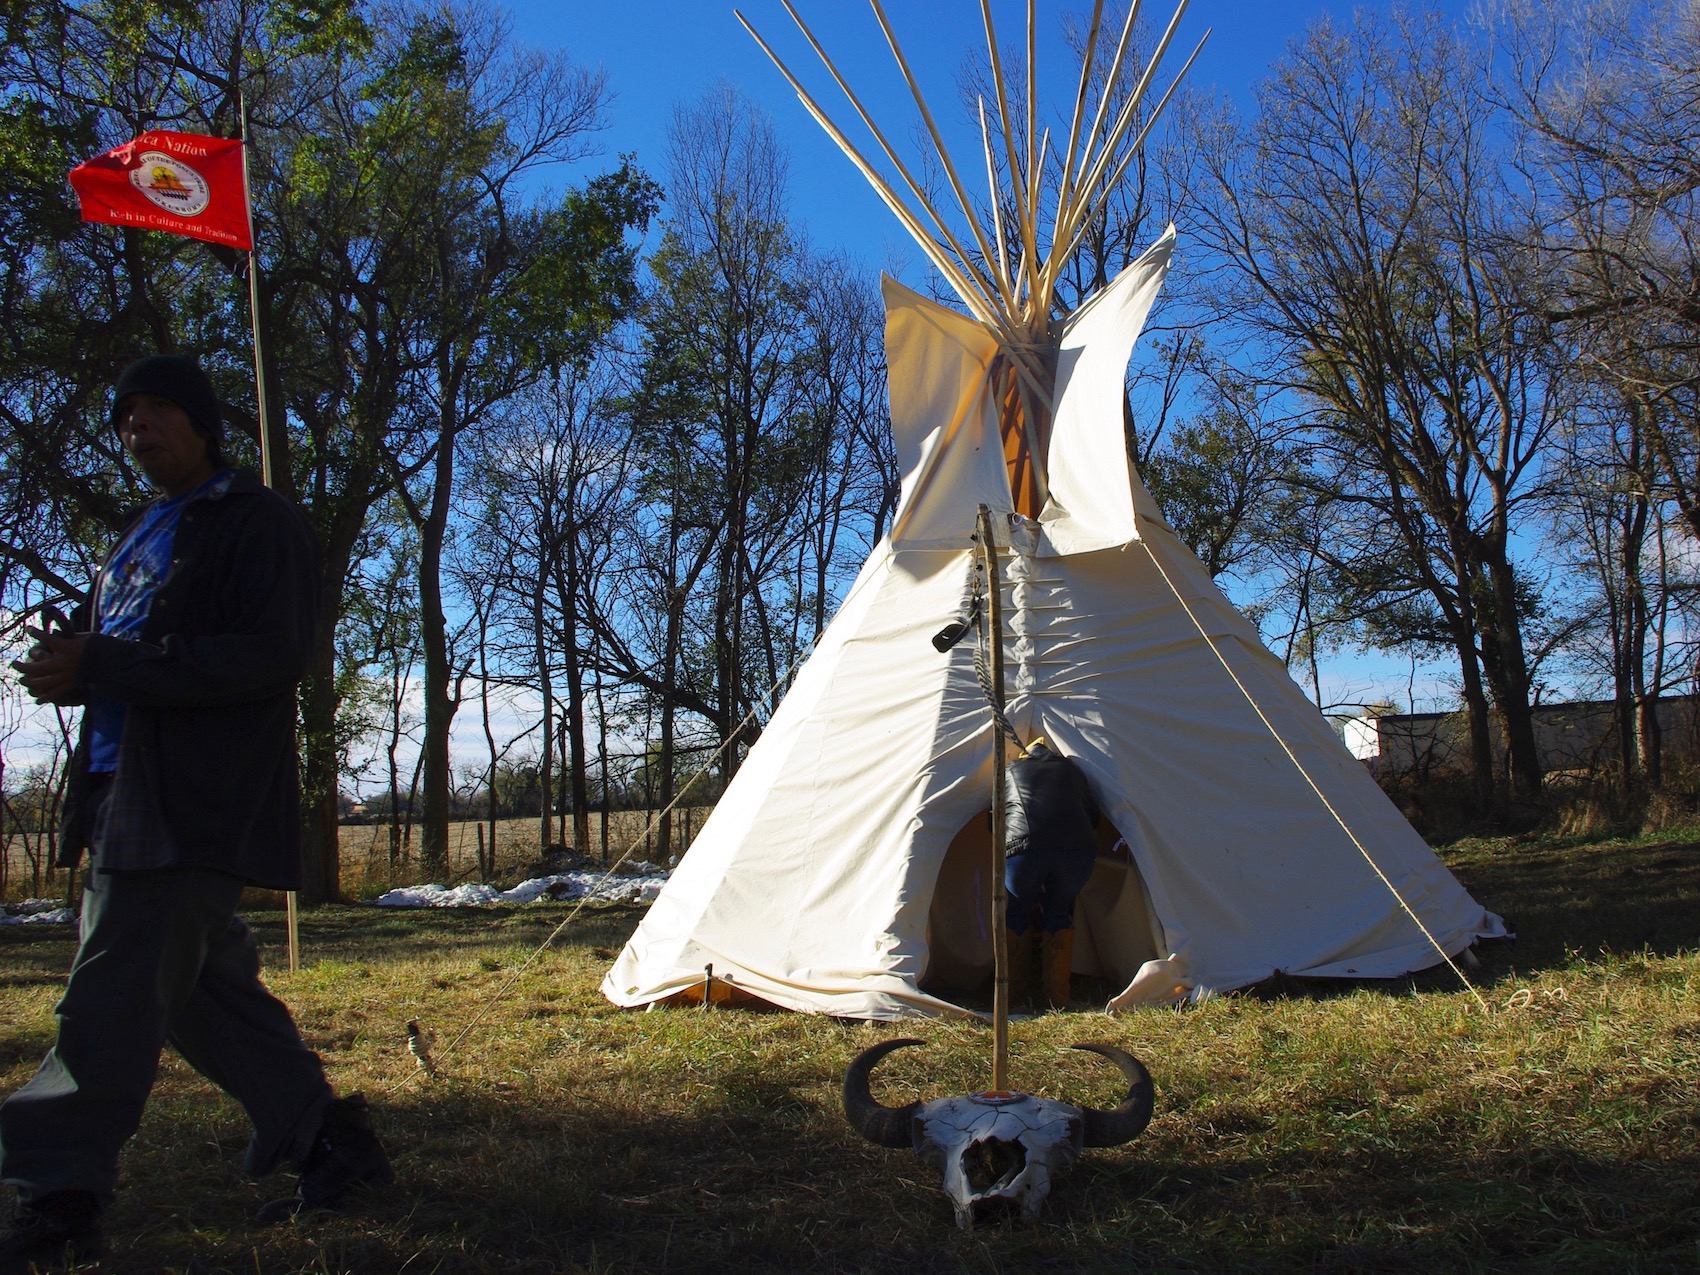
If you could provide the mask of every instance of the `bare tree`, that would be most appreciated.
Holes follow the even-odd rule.
[[[1550,214],[1547,233],[1537,240],[1560,287],[1550,311],[1573,335],[1583,360],[1641,402],[1636,412],[1650,463],[1691,528],[1700,534],[1700,313],[1700,45],[1700,13],[1687,3],[1632,4],[1611,0],[1591,5],[1507,5],[1497,31],[1504,47],[1506,99],[1531,131],[1526,162],[1533,179],[1540,182]]]
[[[648,181],[626,166],[547,206],[532,204],[522,193],[522,178],[541,165],[583,156],[588,133],[600,125],[604,94],[601,79],[557,57],[516,53],[488,12],[468,10],[417,17],[408,27],[393,77],[420,131],[407,137],[419,183],[409,217],[428,274],[419,327],[415,428],[395,435],[401,447],[390,454],[400,496],[421,538],[419,587],[425,704],[422,857],[429,869],[444,865],[447,847],[450,728],[454,713],[442,581],[443,547],[454,505],[455,467],[460,440],[492,419],[502,403],[568,361],[584,358],[619,317],[634,291],[634,256],[626,234],[646,223],[653,197]]]
[[[507,596],[501,611],[516,637],[514,662],[529,667],[524,682],[541,697],[541,844],[554,843],[554,752],[558,734],[567,740],[563,776],[572,822],[572,845],[583,852],[590,843],[589,683],[596,660],[595,637],[610,609],[611,571],[625,549],[632,457],[618,371],[611,353],[583,367],[570,369],[510,403],[474,451],[475,482],[467,493],[476,508],[473,534],[481,586]]]
[[[1588,573],[1598,581],[1599,625],[1619,721],[1619,752],[1625,773],[1659,781],[1662,752],[1656,706],[1665,679],[1667,619],[1672,601],[1667,518],[1680,519],[1690,535],[1700,532],[1700,423],[1700,109],[1700,12],[1682,3],[1627,4],[1609,0],[1595,5],[1509,3],[1496,11],[1495,42],[1484,61],[1502,100],[1526,128],[1521,168],[1542,201],[1544,222],[1528,239],[1554,285],[1544,299],[1548,314],[1570,341],[1588,391],[1568,439],[1567,526],[1580,532]]]
[[[801,247],[786,220],[785,161],[766,118],[725,86],[675,113],[669,141],[669,215],[663,242],[650,263],[658,283],[646,307],[644,366],[636,401],[648,538],[631,579],[652,602],[659,630],[639,638],[648,655],[624,638],[609,644],[610,654],[657,697],[659,805],[672,801],[677,713],[682,707],[706,720],[718,740],[728,739],[749,706],[751,663],[775,672],[765,589],[786,570],[808,488],[808,420],[801,412],[804,329]],[[727,750],[726,775],[737,765],[736,750]],[[666,845],[671,828],[664,822],[659,834]]]
[[[1537,269],[1524,249],[1524,211],[1505,182],[1502,119],[1475,87],[1469,49],[1436,18],[1360,16],[1348,31],[1320,21],[1279,66],[1260,94],[1261,115],[1243,134],[1226,118],[1202,135],[1198,160],[1201,226],[1229,265],[1222,292],[1252,339],[1260,378],[1292,391],[1310,410],[1314,462],[1336,526],[1335,586],[1382,605],[1366,614],[1381,641],[1446,644],[1456,659],[1469,716],[1475,776],[1483,797],[1495,790],[1489,702],[1502,730],[1514,794],[1528,800],[1541,790],[1525,626],[1535,600],[1533,574],[1518,562],[1518,541],[1544,500],[1548,443],[1565,405],[1547,319],[1526,300],[1538,292]]]

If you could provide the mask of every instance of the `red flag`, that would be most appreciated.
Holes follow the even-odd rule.
[[[77,194],[83,220],[164,231],[243,249],[252,248],[240,140],[155,130],[73,168],[68,177]]]

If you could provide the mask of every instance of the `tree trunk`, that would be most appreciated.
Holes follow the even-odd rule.
[[[1515,798],[1525,802],[1539,801],[1542,790],[1542,768],[1535,735],[1530,680],[1518,613],[1514,570],[1502,556],[1486,567],[1493,610],[1488,622],[1482,625],[1483,666],[1499,713],[1508,763],[1510,786]]]
[[[455,428],[453,409],[444,402],[429,511],[420,522],[420,610],[424,714],[422,747],[421,866],[428,875],[446,874],[449,866],[448,837],[451,786],[449,739],[455,708],[449,689],[451,674],[448,649],[447,624],[442,597],[442,557],[452,489]],[[446,377],[443,388],[445,400],[453,398]]]
[[[547,575],[541,560],[536,585],[532,600],[532,636],[542,704],[541,734],[542,746],[539,761],[539,789],[540,795],[539,826],[540,848],[546,855],[552,840],[553,786],[553,687],[545,624],[544,593]]]
[[[568,740],[568,776],[574,849],[584,854],[590,841],[588,779],[588,756],[584,702],[583,671],[577,650],[575,633],[568,643],[567,658],[568,696],[566,710],[566,732]]]
[[[588,752],[586,734],[584,664],[579,617],[580,596],[586,585],[580,573],[578,509],[569,506],[559,557],[561,576],[557,589],[561,604],[562,650],[567,688],[564,730],[567,742],[565,762],[574,849],[586,854],[589,842]]]
[[[480,610],[478,634],[479,648],[481,721],[487,749],[488,767],[485,785],[486,815],[488,830],[488,859],[485,854],[483,833],[481,827],[479,864],[481,881],[488,882],[495,875],[498,813],[497,800],[497,783],[500,755],[491,722],[489,697],[488,640],[487,614]]]
[[[609,745],[606,704],[604,699],[602,675],[599,670],[595,675],[595,689],[598,711],[598,754],[600,761],[601,791],[600,812],[600,861],[605,864],[609,861],[609,816],[611,805],[611,779],[609,765]]]
[[[1465,637],[1455,643],[1459,661],[1461,686],[1469,732],[1470,770],[1478,799],[1485,807],[1493,802],[1496,786],[1490,704],[1483,686],[1478,656],[1473,642]]]
[[[662,812],[656,826],[656,835],[664,854],[670,853],[672,817],[667,808],[671,803],[673,795],[675,704],[674,685],[677,677],[682,635],[684,598],[676,592],[668,613],[663,676],[666,684],[661,700],[661,720],[659,752],[652,769],[659,768],[660,790],[655,799]]]
[[[1641,772],[1650,787],[1657,788],[1662,782],[1662,733],[1657,714],[1659,699],[1657,691],[1640,695],[1636,703],[1637,744]]]
[[[304,906],[340,900],[339,796],[341,740],[337,738],[338,712],[336,624],[343,611],[345,586],[355,548],[375,497],[372,465],[362,465],[349,472],[343,498],[314,504],[322,547],[319,612],[309,668],[300,693],[301,729],[300,745],[303,756],[303,889],[297,893]]]

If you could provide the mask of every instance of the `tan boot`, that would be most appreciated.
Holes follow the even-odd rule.
[[[1053,1008],[1065,1008],[1071,1001],[1070,979],[1071,975],[1074,932],[1072,928],[1042,935],[1043,987],[1046,1002]]]
[[[1021,932],[1006,928],[1006,943],[1009,962],[1009,1003],[1012,1008],[1028,1008],[1034,1000],[1037,989],[1036,953],[1038,934],[1036,930]]]

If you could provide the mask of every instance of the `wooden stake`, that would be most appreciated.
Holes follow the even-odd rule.
[[[790,83],[805,107],[869,182],[958,294],[976,319],[994,329],[1003,340],[1007,325],[1001,317],[992,294],[984,294],[971,283],[963,268],[925,228],[877,170],[869,163],[815,102],[798,80],[742,15],[734,11],[739,20]]]
[[[257,417],[262,459],[262,480],[267,487],[276,487],[276,466],[281,460],[273,435],[267,395],[266,360],[260,315],[261,305],[257,254],[254,249],[253,206],[249,173],[250,121],[244,93],[238,98],[242,125],[242,169],[249,234],[248,269],[250,312],[254,357]],[[289,970],[296,973],[300,965],[297,891],[286,891],[286,927]]]
[[[913,75],[878,0],[870,0],[877,19],[915,101],[946,173],[953,191],[975,238],[976,243],[983,257],[990,263],[992,250],[955,167],[918,84]],[[1010,298],[1004,297],[1006,309]]]
[[[989,0],[981,0],[982,16],[987,39],[989,59],[998,105],[1010,173],[1010,187],[1016,203],[1016,229],[1023,249],[1018,266],[1017,291],[1019,295],[1022,279],[1026,280],[1027,294],[1031,298],[1039,259],[1037,243],[1036,212],[1028,204],[1026,188],[1016,147],[1016,136],[1009,110],[1008,96],[990,8]]]
[[[1006,918],[1007,896],[1005,885],[1006,834],[1005,819],[1006,783],[1006,738],[999,720],[1004,706],[1001,590],[997,552],[990,509],[984,503],[978,506],[978,532],[981,556],[985,565],[992,693],[996,713],[992,721],[994,741],[994,779],[991,812],[993,853],[992,872],[992,935],[994,963],[992,1090],[1008,1091],[1009,965]]]
[[[1180,0],[1169,25],[1150,59],[1142,76],[1109,132],[1103,139],[1103,143],[1088,172],[1078,186],[1078,192],[1085,192],[1085,198],[1077,201],[1075,207],[1076,212],[1090,204],[1092,193],[1101,182],[1119,144],[1126,134],[1137,110],[1187,8],[1189,0]],[[1058,234],[1052,243],[1071,240],[1073,234],[1065,233],[1059,223]]]
[[[1096,140],[1100,137],[1106,115],[1112,99],[1113,90],[1128,48],[1140,5],[1139,0],[1135,0],[1129,9],[1105,81],[1091,125],[1086,134],[1086,145],[1080,156],[1080,164],[1073,174],[1070,186],[1072,192],[1091,164],[1094,154]]]
[[[1029,185],[1029,204],[1036,229],[1040,218],[1039,200],[1040,180],[1037,141],[1037,35],[1036,0],[1027,0],[1027,64],[1026,87],[1027,101],[1026,140],[1027,174]]]
[[[1126,170],[1142,150],[1147,137],[1161,116],[1166,106],[1201,51],[1213,30],[1209,28],[1204,34],[1168,89],[1158,103],[1122,159],[1096,193],[1087,199],[1084,214],[1078,217],[1077,224],[1067,245],[1067,251],[1059,259],[1064,260],[1073,252],[1085,230],[1098,210],[1120,182]]]
[[[969,220],[976,257],[953,232],[789,0],[781,2],[900,176],[920,210],[915,212],[816,103],[797,78],[741,13],[733,12],[788,81],[809,112],[876,190],[977,320],[988,327],[1037,401],[1049,401],[1048,374],[1032,350],[1049,342],[1049,313],[1057,280],[1114,183],[1119,181],[1188,68],[1184,68],[1125,154],[1120,153],[1145,94],[1185,12],[1188,0],[1181,1],[1129,98],[1113,111],[1113,92],[1129,50],[1139,3],[1130,5],[1089,130],[1081,134],[1102,14],[1102,0],[1095,1],[1066,144],[1058,152],[1061,171],[1048,251],[1042,255],[1039,242],[1043,172],[1048,156],[1049,131],[1040,134],[1037,110],[1037,10],[1032,0],[1028,3],[1026,110],[1018,117],[1012,109],[989,0],[980,1],[1013,202],[1013,224],[1006,225],[999,200],[986,110],[979,109],[993,213],[990,232],[981,224],[880,1],[869,1],[923,119],[958,203]],[[1018,136],[1017,123],[1025,123],[1025,137]]]

